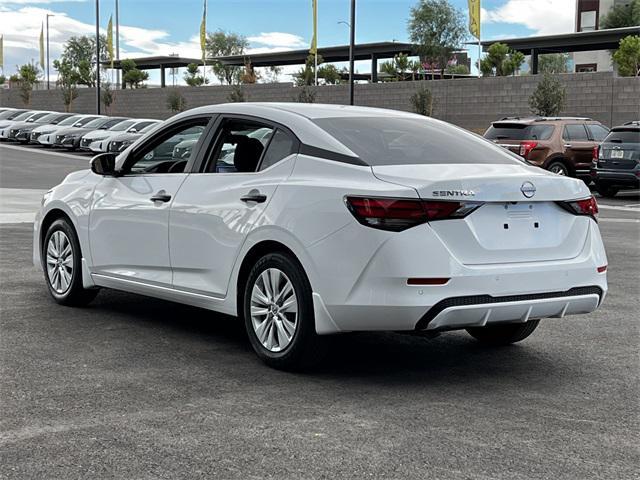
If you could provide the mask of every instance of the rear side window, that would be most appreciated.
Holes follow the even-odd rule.
[[[271,140],[265,153],[259,169],[261,171],[277,163],[281,160],[296,152],[297,148],[297,142],[291,135],[280,129],[278,129]]]
[[[340,117],[338,118],[323,118],[312,120],[320,127],[357,155],[360,159],[370,166],[420,164],[522,164],[522,161],[502,148],[476,135],[459,128],[443,123],[421,118]]]
[[[606,137],[609,132],[609,130],[601,125],[591,124],[587,126],[591,134],[592,139],[598,142],[602,142]]]
[[[605,143],[609,142],[612,143],[640,143],[640,129],[623,129],[611,131],[605,140]]]
[[[588,141],[589,138],[585,129],[584,125],[580,124],[571,124],[565,126],[564,131],[563,137],[565,140],[582,141]]]
[[[488,139],[493,140],[500,140],[504,139],[513,140],[548,140],[552,136],[554,129],[554,125],[536,125],[514,124],[504,124],[493,124],[487,131],[484,136]]]

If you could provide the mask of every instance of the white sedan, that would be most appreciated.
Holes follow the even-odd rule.
[[[607,290],[607,260],[597,223],[597,205],[583,181],[551,174],[475,135],[443,122],[398,111],[328,105],[239,103],[198,108],[173,117],[118,155],[106,153],[93,158],[90,170],[75,172],[45,195],[34,226],[34,264],[43,269],[50,294],[61,305],[82,305],[92,300],[100,288],[112,288],[193,305],[242,317],[254,350],[266,363],[279,368],[298,368],[318,361],[326,350],[326,336],[351,331],[407,331],[430,336],[449,330],[466,329],[475,339],[488,344],[509,344],[529,337],[541,319],[593,312],[602,302]],[[173,156],[174,145],[196,130],[199,134],[188,158]]]

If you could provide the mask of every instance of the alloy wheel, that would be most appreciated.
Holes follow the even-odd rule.
[[[285,349],[291,342],[298,327],[298,306],[297,297],[292,283],[285,273],[276,268],[268,268],[261,273],[255,281],[252,289],[250,311],[251,321],[256,337],[263,347],[272,352],[279,352]]]
[[[554,165],[550,168],[550,172],[554,173],[561,176],[566,176],[566,172],[562,165]]]
[[[63,294],[70,288],[73,272],[73,252],[71,242],[65,233],[60,230],[56,230],[50,237],[47,245],[46,258],[47,273],[49,282],[53,290],[59,294]]]

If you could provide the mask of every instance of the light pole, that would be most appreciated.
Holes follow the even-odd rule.
[[[99,33],[100,35],[99,14],[99,0],[96,0],[95,4],[96,12],[96,112],[99,116],[101,112],[100,87],[100,40]]]
[[[349,61],[349,97],[350,105],[354,105],[354,58],[355,36],[355,20],[356,0],[351,0],[351,8],[350,31]]]
[[[119,5],[119,0],[115,0],[115,6],[116,28],[116,37],[115,41],[116,47],[116,59],[119,63]],[[121,71],[120,67],[117,71],[117,88],[120,88],[120,79]]]
[[[51,89],[50,88],[50,68],[49,47],[49,17],[56,16],[52,14],[46,14],[46,64],[47,86],[47,90]]]

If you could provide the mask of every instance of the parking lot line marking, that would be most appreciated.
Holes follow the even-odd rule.
[[[615,218],[611,218],[601,217],[597,220],[600,222],[624,223],[640,223],[640,219]]]
[[[70,159],[74,159],[86,161],[88,162],[91,158],[78,155],[74,155],[69,153],[65,153],[42,149],[36,148],[38,147],[33,148],[11,145],[6,145],[2,144],[4,145],[0,145],[0,149],[5,149],[16,150],[24,152],[44,154],[47,155],[58,156]]]
[[[640,208],[636,208],[628,206],[613,206],[609,205],[599,204],[598,207],[599,209],[608,210],[628,211],[633,212],[639,212]]]
[[[35,212],[31,213],[6,213],[0,214],[0,224],[6,224],[29,223],[33,223],[35,218]]]

